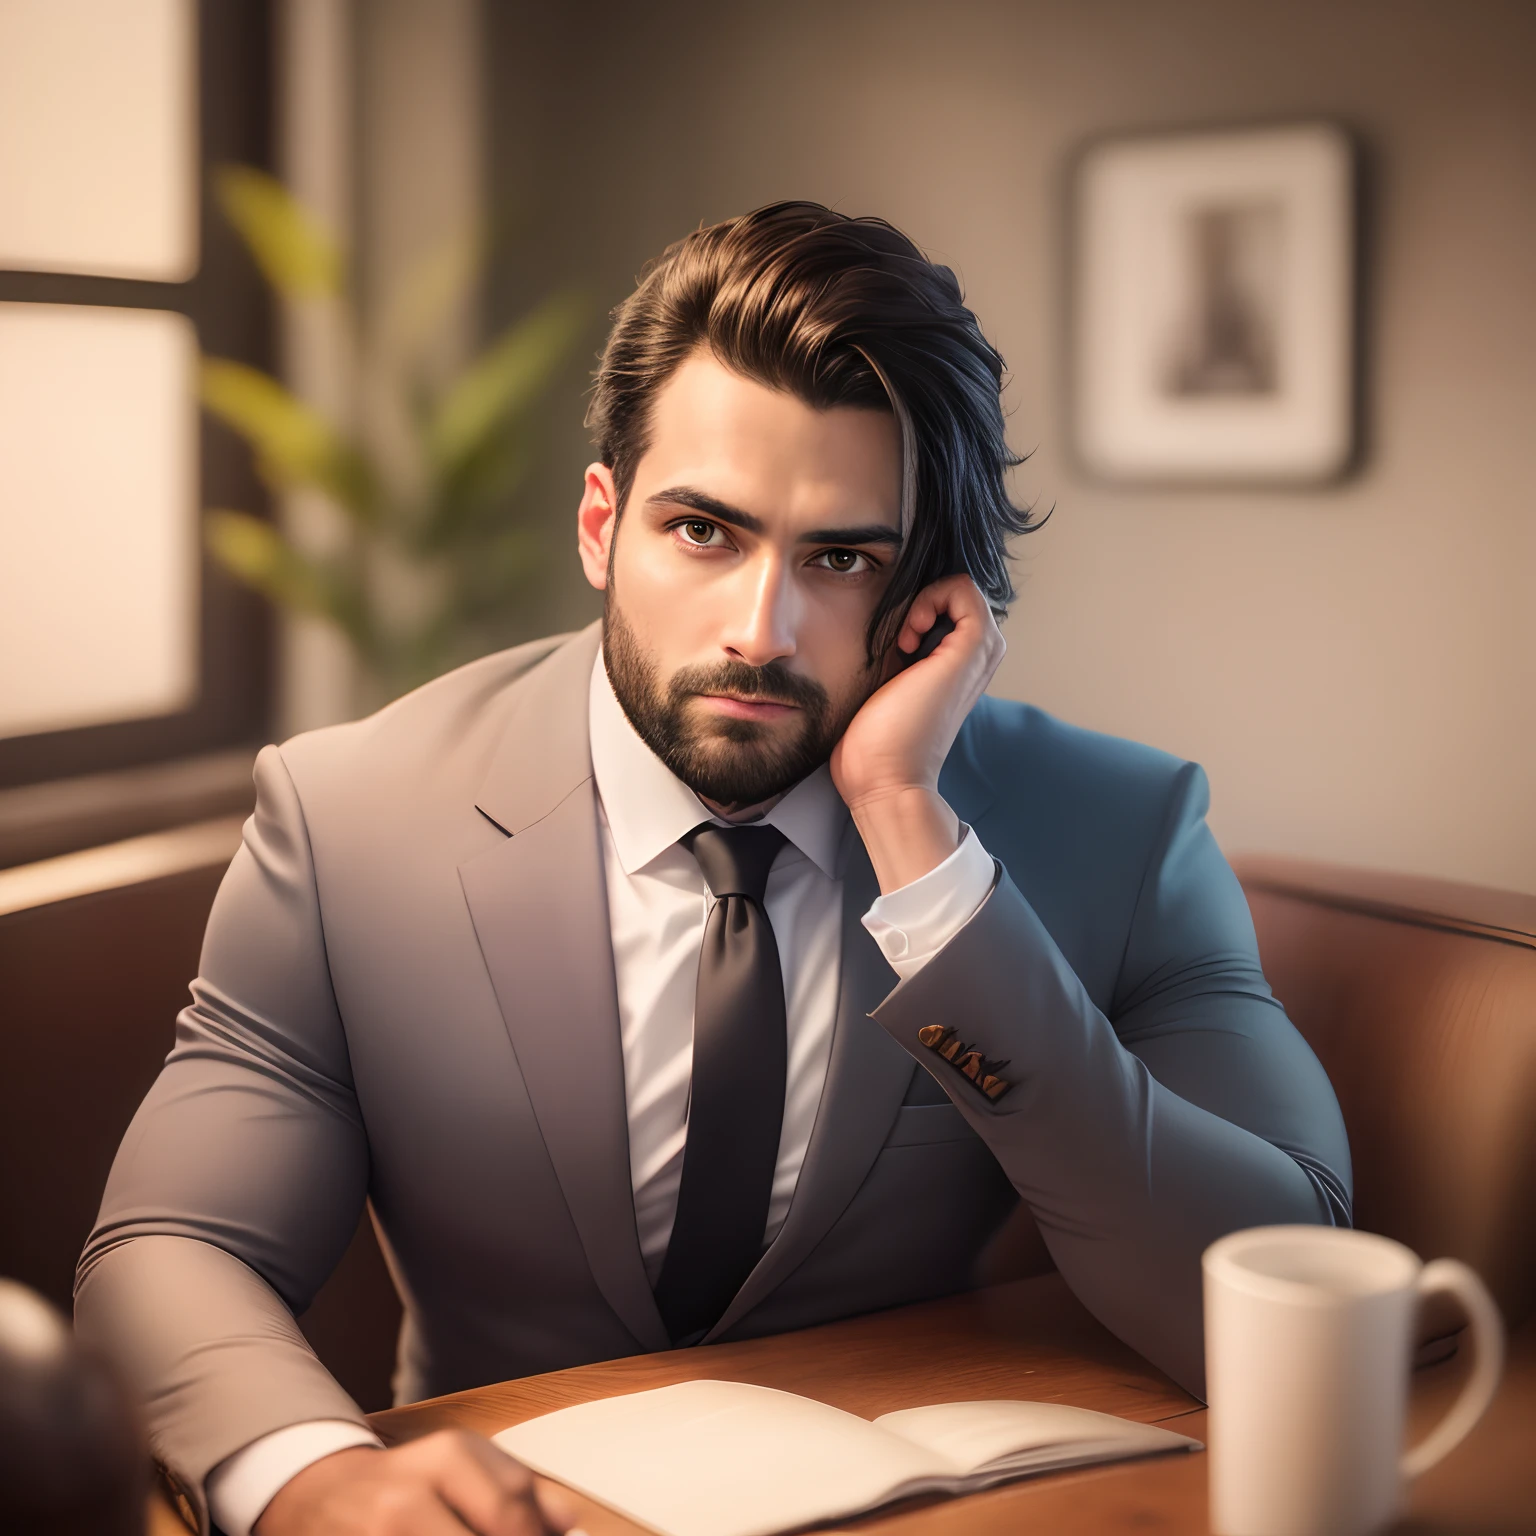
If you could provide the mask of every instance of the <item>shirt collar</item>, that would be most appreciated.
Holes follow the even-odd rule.
[[[600,649],[592,671],[589,698],[591,755],[595,784],[621,865],[632,876],[705,820],[719,821],[646,745],[629,721],[613,692]],[[830,879],[839,879],[839,852],[849,817],[825,764],[790,790],[758,824],[773,825]]]

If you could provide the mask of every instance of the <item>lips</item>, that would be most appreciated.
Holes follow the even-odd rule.
[[[744,719],[773,719],[785,713],[797,711],[799,706],[779,700],[759,697],[746,697],[723,694],[700,694],[700,698],[708,705],[725,714]]]

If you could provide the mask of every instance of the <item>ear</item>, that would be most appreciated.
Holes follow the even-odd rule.
[[[610,468],[600,462],[588,465],[585,474],[584,493],[578,509],[578,546],[584,571],[590,584],[597,590],[606,590],[611,544],[616,528],[618,497]]]

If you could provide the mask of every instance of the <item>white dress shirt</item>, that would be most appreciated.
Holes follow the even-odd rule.
[[[590,680],[589,723],[616,981],[636,1221],[647,1275],[653,1285],[659,1276],[676,1213],[686,1135],[697,966],[711,899],[698,863],[678,840],[703,821],[718,821],[646,746],[617,704],[600,654]],[[764,1238],[771,1243],[785,1219],[802,1167],[824,1087],[839,996],[842,918],[842,860],[855,831],[825,765],[794,787],[761,819],[787,838],[769,874],[763,905],[773,928],[783,970],[787,1031],[787,1080],[780,1144]],[[956,851],[937,868],[904,888],[878,898],[862,920],[901,980],[913,975],[968,922],[993,886],[994,865],[969,827]],[[230,1536],[246,1536],[273,1495],[304,1467],[344,1447],[381,1444],[367,1428],[343,1421],[314,1421],[276,1430],[226,1459],[208,1476],[207,1493],[212,1519]]]

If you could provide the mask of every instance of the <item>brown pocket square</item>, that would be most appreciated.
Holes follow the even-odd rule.
[[[918,1031],[918,1038],[922,1044],[948,1061],[994,1102],[1002,1097],[1014,1084],[1000,1075],[1003,1068],[1010,1064],[1007,1060],[993,1060],[961,1042],[953,1028],[929,1024]]]

